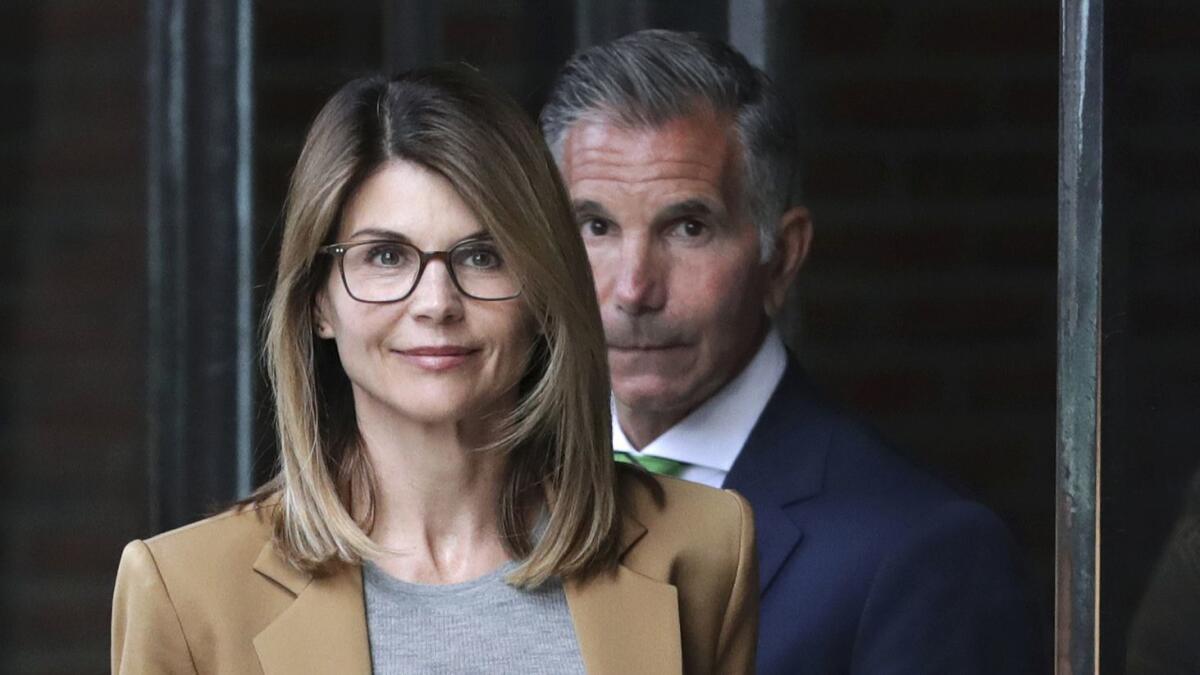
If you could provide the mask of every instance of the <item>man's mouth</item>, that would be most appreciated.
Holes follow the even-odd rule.
[[[681,348],[685,346],[681,343],[647,344],[626,345],[609,343],[608,349],[616,351],[639,352],[665,351],[667,350]]]

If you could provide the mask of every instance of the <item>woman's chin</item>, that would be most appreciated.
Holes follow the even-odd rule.
[[[476,396],[455,396],[447,392],[443,395],[435,391],[423,391],[418,398],[410,395],[392,405],[395,414],[419,424],[433,426],[445,424],[477,423],[493,415],[502,408],[501,401],[494,398],[482,399]]]

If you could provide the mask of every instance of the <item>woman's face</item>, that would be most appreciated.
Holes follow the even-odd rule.
[[[318,295],[315,315],[318,337],[335,339],[340,360],[351,383],[360,420],[373,412],[400,416],[421,424],[451,423],[491,412],[506,412],[516,403],[517,385],[525,367],[535,331],[521,299],[486,301],[468,297],[457,291],[443,260],[430,260],[411,295],[397,302],[378,304],[361,302],[349,296],[336,264]],[[487,235],[482,225],[446,179],[418,165],[400,160],[385,165],[361,185],[346,204],[337,238],[338,243],[378,240],[405,241],[424,251],[444,251],[465,240]],[[396,260],[385,248],[374,258],[387,266]],[[478,263],[494,266],[496,262],[477,257]],[[361,252],[374,249],[368,246],[351,250]]]

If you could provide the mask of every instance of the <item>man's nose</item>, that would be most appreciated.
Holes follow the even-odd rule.
[[[409,310],[416,318],[438,322],[454,321],[462,317],[463,309],[463,298],[453,281],[445,261],[434,259],[427,263],[408,300]]]
[[[631,315],[637,315],[654,312],[662,309],[666,300],[666,279],[669,273],[668,262],[655,248],[652,241],[642,238],[628,239],[617,262],[618,269],[614,292],[617,307],[621,312]]]

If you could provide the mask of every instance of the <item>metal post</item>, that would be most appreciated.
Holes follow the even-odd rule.
[[[768,17],[771,12],[767,0],[728,0],[728,23],[729,43],[749,60],[754,65],[764,70],[769,70],[768,63],[769,54]]]
[[[148,428],[152,523],[157,530],[177,526],[249,491],[251,479],[254,363],[252,181],[252,24],[250,0],[220,0],[195,4],[180,0],[148,0],[148,231],[147,242],[149,305],[148,366]]]
[[[1099,500],[1101,371],[1101,309],[1103,0],[1063,0],[1061,7],[1060,82],[1058,386],[1058,419],[1055,646],[1056,674],[1075,675],[1099,672],[1100,524]]]

